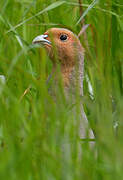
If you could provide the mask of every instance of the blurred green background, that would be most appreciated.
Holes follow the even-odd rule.
[[[48,91],[48,85],[46,85],[46,80],[51,71],[52,64],[44,50],[40,50],[31,46],[33,38],[45,32],[48,28],[55,27],[67,27],[77,34],[81,31],[80,6],[79,1],[75,0],[58,1],[52,0],[1,0],[0,5],[0,74],[6,76],[6,82],[0,82],[0,180],[42,180],[40,179],[48,180],[62,179],[71,180],[83,179],[90,180],[110,180],[123,179],[123,85],[123,0],[82,0],[83,6],[84,23],[92,25],[86,31],[88,44],[88,48],[82,35],[80,39],[86,50],[85,59],[84,100],[84,107],[88,118],[96,134],[96,140],[94,149],[89,148],[88,142],[83,143],[78,136],[78,127],[74,125],[75,118],[70,110],[70,105],[66,106],[66,101],[62,92],[62,88],[60,86],[55,103]],[[94,90],[91,98],[90,95],[88,80]],[[76,122],[79,113],[77,105],[76,110]],[[80,155],[80,148],[83,149],[83,156]],[[69,147],[64,150],[65,142]]]

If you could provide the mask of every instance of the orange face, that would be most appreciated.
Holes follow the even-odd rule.
[[[83,51],[82,47],[79,40],[75,34],[69,30],[62,28],[51,28],[42,35],[41,36],[37,36],[33,41],[33,43],[39,43],[43,44],[46,49],[47,50],[49,55],[54,63],[57,58],[61,64],[64,65],[74,65],[76,60],[77,58],[78,60],[78,53],[79,51]]]

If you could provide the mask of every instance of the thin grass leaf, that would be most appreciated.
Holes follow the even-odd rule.
[[[15,29],[20,26],[34,18],[42,14],[51,10],[60,6],[66,2],[64,1],[60,1],[53,3],[44,9],[33,16],[32,16],[29,18],[25,20],[18,24],[11,29],[6,32],[7,33],[8,33],[13,30],[13,28]]]
[[[10,23],[9,21],[8,24],[14,33],[17,40],[22,49],[24,49],[24,47],[23,43],[21,39],[13,27]]]
[[[121,16],[113,11],[102,8],[98,7],[94,7],[93,5],[92,9],[93,9],[104,12],[109,15],[110,15],[110,14],[115,16],[119,18],[122,18],[123,16],[122,14]],[[80,5],[79,3],[70,2],[66,2],[66,4],[76,6],[80,6]],[[88,8],[86,9],[88,9],[90,5],[86,4],[81,4],[82,5],[81,6],[86,7]],[[82,16],[83,16],[83,15],[82,14]],[[80,19],[80,21],[81,21],[81,20]]]
[[[6,24],[4,19],[0,13],[0,20],[5,24]]]
[[[81,21],[87,14],[95,5],[96,4],[97,4],[99,0],[94,0],[89,6],[80,18],[77,22],[76,25],[78,25]]]
[[[29,46],[26,47],[26,45],[24,49],[23,47],[21,51],[20,49],[20,51],[17,55],[17,56],[13,58],[7,73],[7,77],[9,78],[9,76],[10,76],[12,72],[14,67],[18,61],[19,59],[22,55],[23,54],[28,53],[26,52],[36,47],[33,45],[31,45]]]

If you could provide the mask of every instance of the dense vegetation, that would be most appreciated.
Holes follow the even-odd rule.
[[[45,180],[64,179],[68,180],[83,179],[90,180],[103,179],[107,180],[118,179],[123,179],[123,91],[123,0],[83,0],[82,10],[80,7],[80,1],[74,0],[59,1],[53,0],[1,0],[0,5],[0,74],[6,76],[6,81],[0,83],[0,180],[15,180],[19,179],[28,180]],[[48,92],[49,85],[46,84],[46,80],[51,71],[52,64],[43,48],[40,52],[38,48],[33,48],[31,44],[34,37],[45,32],[49,27],[67,27],[77,34],[81,31],[83,18],[85,24],[91,24],[86,31],[86,41],[82,35],[80,39],[86,50],[85,61],[84,99],[83,97],[84,107],[90,123],[96,133],[96,144],[94,150],[90,149],[86,141],[83,143],[78,136],[78,127],[74,125],[74,119],[71,110],[71,106],[66,106],[66,102],[61,85],[56,94],[57,104]],[[94,93],[90,95],[88,83],[88,78]],[[76,104],[76,122],[80,107]],[[68,148],[64,152],[64,143],[68,144]],[[83,150],[83,158],[81,158],[80,151],[81,147]]]

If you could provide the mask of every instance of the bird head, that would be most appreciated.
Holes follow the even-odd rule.
[[[54,65],[57,63],[55,62],[59,62],[61,66],[61,70],[63,74],[65,81],[64,79],[65,84],[67,84],[69,80],[69,78],[73,68],[80,60],[81,55],[84,56],[84,50],[77,36],[71,31],[67,29],[63,28],[52,28],[48,30],[42,35],[37,36],[33,41],[33,44],[43,44],[49,55]]]
[[[46,49],[47,50],[50,57],[53,62],[55,62],[56,58],[58,59],[61,64],[62,65],[69,66],[73,66],[78,59],[78,55],[81,51],[82,54],[84,51],[77,36],[71,31],[67,29],[63,28],[51,28],[42,35],[37,36],[33,41],[34,44],[43,44]]]

